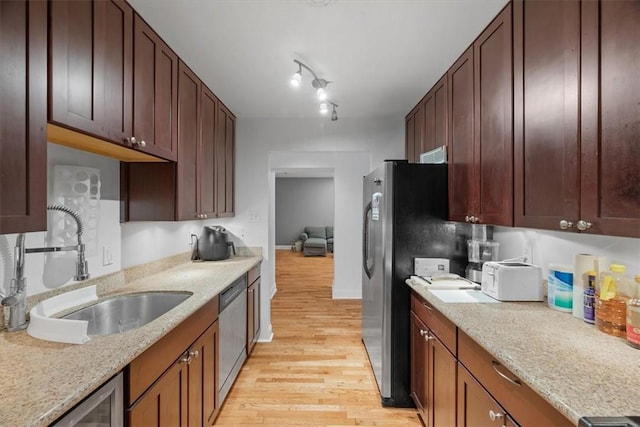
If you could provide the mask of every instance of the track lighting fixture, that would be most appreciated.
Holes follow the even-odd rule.
[[[305,64],[295,59],[293,60],[298,66],[298,71],[294,73],[290,81],[291,85],[296,88],[301,86],[302,78],[302,68],[306,69],[313,77],[311,84],[316,91],[317,98],[321,102],[320,107],[320,113],[324,115],[328,113],[328,104],[333,105],[333,110],[331,116],[332,121],[336,121],[338,119],[336,110],[337,104],[334,103],[328,100],[328,94],[326,90],[327,85],[332,82],[319,78],[313,70]]]

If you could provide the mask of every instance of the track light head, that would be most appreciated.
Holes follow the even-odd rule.
[[[302,78],[302,68],[306,69],[313,77],[311,83],[313,88],[316,89],[316,93],[319,101],[321,102],[320,107],[320,113],[324,115],[328,113],[328,103],[334,107],[331,116],[331,120],[334,121],[338,120],[336,109],[337,105],[328,99],[328,95],[326,91],[326,86],[332,82],[319,78],[313,70],[298,60],[294,59],[294,63],[298,64],[298,70],[292,77],[290,81],[291,85],[296,88],[301,86]]]
[[[293,74],[291,78],[290,83],[292,86],[297,88],[300,87],[302,79],[302,68],[301,64],[299,64],[299,68],[297,72]]]

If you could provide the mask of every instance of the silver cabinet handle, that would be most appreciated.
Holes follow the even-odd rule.
[[[133,137],[124,138],[124,142],[128,143],[132,145],[135,145],[137,143],[137,139],[136,138],[132,136]]]
[[[191,350],[193,351],[189,351],[189,356],[193,358],[198,358],[199,356],[199,351],[197,350]]]
[[[592,223],[583,220],[579,220],[576,225],[577,229],[581,231],[584,231],[591,228],[592,227]]]
[[[560,229],[565,230],[573,227],[575,225],[571,222],[564,219],[559,222]]]
[[[489,416],[492,421],[495,421],[503,418],[504,416],[505,415],[499,412],[494,412],[493,410],[489,410]]]
[[[470,222],[470,217],[471,216],[467,215],[465,217],[465,222]]]
[[[428,334],[428,331],[420,329],[420,335],[424,337],[424,336]]]
[[[429,311],[433,311],[433,308],[428,305],[427,303],[423,303],[423,306],[429,310]]]
[[[142,148],[146,147],[146,142],[143,140],[139,142],[138,145],[138,146]]]
[[[495,361],[491,361],[492,366],[494,370],[497,374],[508,382],[519,387],[523,386],[522,385],[521,382],[517,379],[514,380],[503,373],[499,371],[498,367],[501,364]]]

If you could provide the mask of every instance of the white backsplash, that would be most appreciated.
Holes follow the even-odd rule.
[[[608,262],[624,263],[627,268],[626,274],[631,278],[640,273],[640,239],[634,238],[593,235],[554,231],[501,227],[495,226],[493,239],[500,242],[500,259],[508,259],[522,255],[527,247],[532,256],[528,261],[543,268],[543,277],[546,277],[549,264],[562,264],[573,265],[575,254],[589,254],[608,257]]]

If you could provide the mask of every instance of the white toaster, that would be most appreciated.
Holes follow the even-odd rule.
[[[491,261],[483,264],[482,272],[481,289],[484,293],[500,301],[543,301],[544,295],[542,276],[542,271],[540,267],[530,264],[514,262],[495,262]]]

